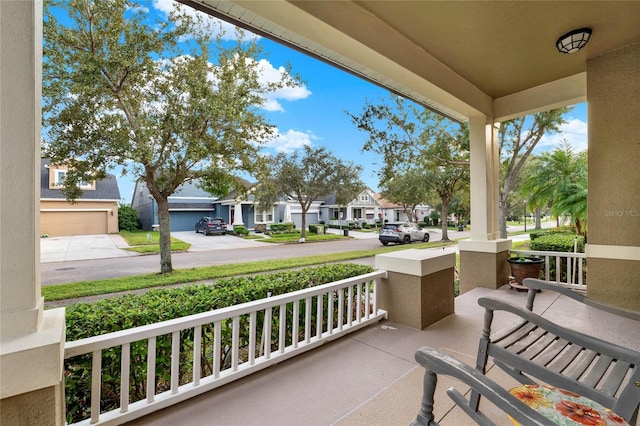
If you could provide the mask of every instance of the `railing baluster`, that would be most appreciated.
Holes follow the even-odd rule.
[[[292,336],[292,345],[294,349],[298,347],[299,329],[299,300],[293,301],[293,313]]]
[[[312,301],[311,297],[307,297],[306,299],[305,308],[305,341],[307,344],[310,343],[311,327],[311,313]]]
[[[195,326],[194,329],[193,354],[193,374],[192,378],[194,387],[200,385],[201,371],[201,346],[202,326]]]
[[[370,289],[370,283],[367,281],[365,281],[365,318],[367,321],[370,317],[370,296],[371,298]]]
[[[155,398],[155,381],[156,359],[156,338],[155,336],[148,339],[147,360],[147,402],[152,403]]]
[[[330,291],[328,294],[327,316],[328,325],[327,326],[327,331],[329,335],[333,334],[333,317],[334,307],[333,309],[334,302],[333,291]]]
[[[129,399],[130,366],[130,343],[124,343],[121,348],[121,366],[120,401],[120,412],[125,413],[128,411]]]
[[[250,314],[249,331],[249,346],[248,361],[250,365],[254,365],[255,361],[256,336],[256,312],[252,311]]]
[[[221,369],[221,321],[216,321],[214,324],[214,336],[213,359],[213,372],[214,378],[219,378]]]
[[[286,305],[281,303],[279,311],[279,349],[280,353],[284,353],[285,349],[286,339]]]
[[[577,259],[578,263],[578,284],[581,285],[583,284],[583,259],[579,258],[581,259]]]
[[[232,365],[232,370],[237,372],[239,363],[239,337],[240,331],[239,320],[239,316],[234,316],[232,322],[232,343],[231,347]]]
[[[323,332],[322,322],[323,324],[323,294],[318,294],[317,297],[316,321],[316,336],[319,340],[322,336]]]
[[[263,333],[264,349],[264,353],[265,359],[269,359],[271,354],[271,341],[272,319],[272,308],[270,307],[266,309],[265,308],[264,324],[262,332]]]
[[[180,352],[180,331],[175,331],[172,333],[171,356],[171,393],[175,395],[178,391],[179,383]]]
[[[362,285],[363,284],[359,283],[358,282],[357,287],[356,302],[357,300],[356,309],[356,323],[360,323],[361,319],[362,301]]]
[[[100,411],[101,389],[101,379],[102,350],[97,350],[92,352],[92,368],[91,391],[91,423],[95,423],[99,421]]]
[[[351,326],[353,321],[353,285],[349,285],[348,290],[348,296],[347,315],[348,317],[347,322],[348,326]]]
[[[549,281],[550,277],[550,267],[549,256],[544,256],[545,260],[545,281]]]
[[[340,331],[343,329],[344,319],[344,288],[338,290],[338,328]]]
[[[562,271],[561,258],[559,255],[556,255],[555,260],[556,258],[556,264],[555,262],[556,268],[556,272],[555,270],[556,276],[556,283],[559,284],[563,281],[561,279],[562,275]]]

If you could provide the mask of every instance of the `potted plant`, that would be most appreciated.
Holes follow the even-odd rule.
[[[519,290],[526,290],[527,288],[522,283],[525,278],[539,278],[542,265],[544,262],[544,258],[521,256],[507,258],[511,268],[511,274],[514,279],[509,282],[510,286]]]

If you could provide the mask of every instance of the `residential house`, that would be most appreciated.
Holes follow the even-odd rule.
[[[323,200],[320,211],[320,216],[327,224],[338,225],[355,224],[361,227],[363,223],[374,224],[382,219],[381,212],[381,206],[374,192],[367,188],[364,190],[355,198],[346,205],[337,204],[335,193],[328,196]]]
[[[419,204],[415,209],[413,218],[408,217],[403,206],[389,201],[380,194],[375,194],[376,199],[380,205],[381,217],[385,223],[388,222],[400,222],[407,221],[420,223],[424,222],[425,217],[428,218],[433,210],[432,206]]]
[[[196,180],[187,182],[178,187],[174,193],[168,197],[170,222],[170,231],[193,231],[196,223],[204,216],[221,216],[220,212],[216,210],[216,198],[200,187],[199,182]],[[142,229],[147,230],[157,229],[158,223],[158,207],[156,202],[150,194],[145,182],[138,180],[136,183],[131,203],[132,207],[137,211],[142,225]]]
[[[282,197],[271,207],[266,210],[260,207],[254,192],[257,184],[251,184],[248,192],[240,196],[237,192],[233,192],[226,196],[216,201],[216,209],[220,212],[219,216],[226,220],[231,225],[242,225],[249,229],[255,229],[256,224],[263,225],[268,228],[271,223],[293,222],[298,229],[302,226],[302,210],[298,201],[291,197],[286,196]],[[311,206],[307,212],[306,223],[311,224],[319,223],[320,219],[320,207],[322,200],[312,201]]]
[[[118,204],[120,200],[120,195],[117,181],[114,175],[108,174],[106,178],[81,184],[82,195],[72,203],[68,201],[62,191],[65,176],[68,171],[68,167],[51,164],[49,159],[41,159],[40,164],[40,235],[55,236],[119,233],[118,220]]]

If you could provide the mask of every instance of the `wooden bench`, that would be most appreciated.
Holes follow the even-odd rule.
[[[636,423],[640,401],[640,353],[600,339],[562,327],[532,312],[537,290],[550,290],[557,291],[583,303],[589,303],[581,293],[540,280],[527,279],[523,282],[529,290],[525,309],[504,301],[488,298],[481,298],[477,301],[485,310],[485,318],[476,361],[476,374],[472,375],[460,366],[455,367],[447,360],[446,368],[440,367],[440,373],[457,376],[473,389],[468,401],[460,395],[449,394],[460,407],[480,424],[493,424],[478,411],[480,396],[486,397],[510,415],[511,399],[484,375],[489,357],[493,358],[495,364],[523,384],[533,384],[541,382],[579,394],[611,409],[632,425]],[[492,334],[492,323],[495,311],[507,311],[519,317],[519,322],[513,327],[501,332]],[[416,353],[416,360],[427,368],[438,368],[437,362],[432,359],[444,356],[436,354],[423,348]],[[417,424],[429,425],[434,423],[425,422],[424,407],[434,395],[428,396],[425,376],[425,394],[423,398],[423,409],[416,420]],[[621,315],[635,319],[637,314],[627,311],[618,311]],[[480,381],[479,376],[485,380],[482,386],[473,386],[473,382]],[[521,424],[538,424],[531,420]],[[606,310],[617,313],[614,308]]]

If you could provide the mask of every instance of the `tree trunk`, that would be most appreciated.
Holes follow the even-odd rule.
[[[535,212],[535,229],[542,229],[541,222],[541,209],[538,207],[536,207]]]
[[[306,238],[306,220],[307,208],[304,207],[304,206],[300,206],[302,207],[301,211],[302,209],[301,228],[302,226],[301,233],[301,239]]]
[[[445,199],[441,199],[442,206],[441,209],[442,231],[442,241],[450,241],[448,237],[448,207],[449,207],[448,203]]]
[[[158,217],[160,236],[160,254],[161,274],[167,274],[173,272],[171,256],[171,245],[170,224],[168,206],[168,202],[166,198],[164,199],[156,200],[158,207]]]

